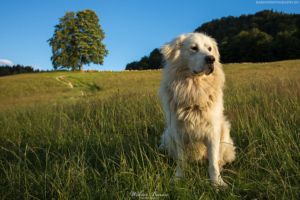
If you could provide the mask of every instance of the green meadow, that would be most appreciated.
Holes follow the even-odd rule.
[[[159,138],[165,127],[163,112],[157,96],[157,91],[161,81],[161,71],[99,72],[88,73],[70,72],[56,72],[14,75],[0,78],[0,199],[210,199],[299,199],[300,193],[300,114],[300,59],[260,64],[229,64],[223,66],[226,76],[226,86],[224,90],[224,100],[225,114],[231,122],[231,135],[237,148],[237,160],[224,168],[232,170],[237,174],[221,173],[229,188],[215,187],[209,184],[208,163],[192,163],[188,165],[186,178],[173,182],[169,182],[176,170],[176,162],[164,152],[158,152]],[[57,76],[65,76],[58,81]],[[73,84],[73,88],[69,87],[68,82]]]

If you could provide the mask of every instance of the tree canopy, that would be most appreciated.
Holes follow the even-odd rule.
[[[55,26],[55,31],[53,37],[46,41],[52,46],[52,51],[53,55],[51,57],[52,63],[55,70],[59,68],[65,68],[75,70],[77,69],[82,70],[83,64],[87,64],[91,63],[103,65],[104,56],[108,56],[108,52],[105,45],[101,42],[105,37],[104,33],[99,24],[99,20],[95,12],[91,10],[84,10],[82,11],[78,11],[75,16],[75,12],[68,12],[60,19],[60,23]]]
[[[264,10],[254,14],[244,15],[237,17],[229,16],[213,20],[204,24],[195,30],[195,32],[204,32],[216,39],[219,45],[219,49],[221,56],[221,61],[224,63],[241,62],[257,62],[276,61],[290,59],[300,59],[300,14],[288,14],[271,10]]]
[[[222,59],[228,62],[249,62],[247,61],[256,62],[266,62],[274,60],[272,52],[272,43],[273,37],[263,32],[256,28],[251,29],[253,30],[247,31],[242,31],[238,34],[234,36],[228,41],[226,45],[222,46],[220,49],[221,52],[226,52]]]
[[[147,56],[142,57],[140,61],[135,61],[127,64],[125,69],[128,70],[139,70],[154,69],[158,69],[162,68],[161,62],[162,58],[162,54],[160,53],[159,49],[156,48],[151,52],[149,57]]]

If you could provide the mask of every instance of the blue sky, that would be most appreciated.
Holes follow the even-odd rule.
[[[286,2],[284,4],[280,3],[259,4],[254,0],[246,0],[248,1],[236,0],[225,1],[219,0],[212,1],[196,0],[174,0],[170,1],[164,0],[125,0],[121,1],[111,0],[84,1],[70,0],[50,1],[16,0],[2,0],[0,4],[0,65],[6,63],[15,64],[28,65],[45,70],[50,70],[53,68],[50,58],[52,54],[51,49],[47,40],[53,36],[54,31],[54,27],[65,13],[71,11],[77,12],[78,10],[91,9],[95,11],[99,18],[101,27],[104,31],[106,37],[103,41],[109,52],[108,56],[104,60],[104,65],[84,65],[82,69],[110,70],[119,71],[125,69],[126,64],[141,58],[170,40],[180,34],[191,32],[206,22],[223,17],[232,16],[239,16],[242,14],[252,14],[265,9],[271,9],[288,13],[295,13],[299,14],[300,9],[300,5],[299,1],[292,1],[293,4]]]

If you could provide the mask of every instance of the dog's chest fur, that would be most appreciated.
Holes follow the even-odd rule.
[[[164,99],[163,103],[167,106],[171,115],[177,118],[177,129],[180,129],[181,134],[195,135],[195,137],[200,137],[199,132],[210,132],[214,125],[214,121],[217,118],[222,117],[223,113],[223,96],[222,87],[224,83],[222,78],[216,81],[216,77],[222,76],[224,74],[216,74],[221,71],[217,69],[214,74],[206,77],[188,77],[186,78],[178,76],[171,76],[176,78],[172,80],[166,79],[164,85],[160,90],[160,95],[162,99]],[[214,112],[218,110],[218,113]]]

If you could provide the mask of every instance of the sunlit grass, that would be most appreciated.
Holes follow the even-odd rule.
[[[22,107],[30,105],[34,105],[42,103],[51,103],[62,100],[67,99],[73,96],[80,95],[79,91],[72,90],[69,86],[58,81],[55,78],[62,75],[74,73],[79,73],[77,72],[43,72],[45,73],[22,74],[0,77],[0,110],[13,108],[16,107]]]
[[[116,93],[119,91],[119,93],[126,94],[130,92],[157,92],[159,86],[161,81],[160,77],[162,72],[161,70],[151,70],[147,71],[139,71],[117,72],[101,72],[87,73],[75,75],[67,76],[66,79],[72,82],[77,89],[83,90],[87,92],[87,95],[94,96],[98,98],[106,98],[106,97]]]
[[[208,164],[192,163],[188,165],[187,177],[175,184],[169,182],[175,172],[176,162],[165,153],[158,151],[158,140],[165,127],[162,109],[155,90],[159,83],[144,91],[128,92],[116,83],[110,83],[112,88],[119,88],[119,95],[117,89],[111,89],[110,97],[102,98],[98,91],[89,91],[90,98],[86,98],[75,101],[67,101],[60,103],[0,112],[0,199],[34,199],[122,199],[137,198],[130,195],[132,191],[148,194],[168,194],[164,199],[297,199],[300,195],[300,168],[299,164],[300,152],[299,146],[300,140],[300,61],[283,62],[259,65],[255,64],[244,69],[238,69],[238,65],[224,65],[227,79],[224,94],[225,112],[232,125],[231,134],[237,147],[237,158],[235,162],[224,167],[235,171],[238,175],[228,174],[221,175],[229,184],[229,188],[215,188],[208,183]],[[96,74],[85,74],[87,83],[103,84],[104,91],[109,88],[104,84],[113,81],[113,72],[110,79],[99,81]],[[118,80],[122,79],[121,74]]]

